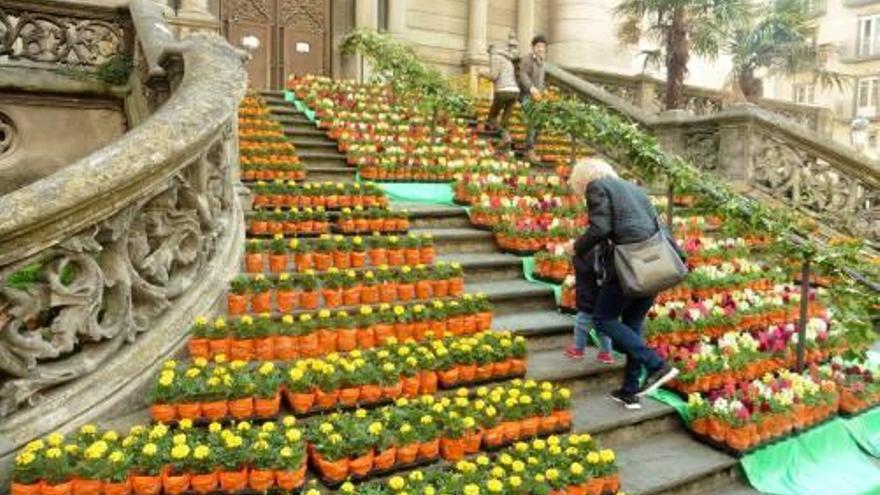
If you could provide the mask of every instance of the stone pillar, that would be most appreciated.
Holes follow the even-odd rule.
[[[531,40],[534,35],[534,25],[535,21],[534,14],[535,13],[534,0],[518,0],[517,13],[517,37],[519,45],[520,54],[526,54],[530,49]]]
[[[656,113],[660,111],[662,107],[662,104],[658,106],[656,90],[656,83],[648,76],[644,74],[637,76],[638,99],[636,105],[643,111],[651,113]]]
[[[401,39],[406,37],[406,18],[408,7],[408,0],[388,0],[388,10],[387,14],[388,18],[388,32],[396,39]]]
[[[737,104],[722,112],[717,116],[722,117],[728,114],[733,118],[727,119],[721,119],[718,125],[719,139],[718,166],[717,172],[737,186],[747,183],[749,176],[750,164],[753,158],[753,137],[755,133],[754,125],[750,116],[750,104]]]
[[[152,0],[153,2],[160,6],[161,10],[163,13],[166,19],[170,20],[173,19],[174,14],[173,10],[170,6],[168,0]]]
[[[208,0],[181,0],[180,7],[175,18],[172,23],[178,27],[178,36],[182,38],[192,32],[218,32],[220,26],[219,21],[209,10]]]
[[[488,26],[488,0],[469,0],[468,29],[467,47],[464,59],[464,65],[470,69],[476,66],[487,66],[489,61],[487,40]]]
[[[378,26],[378,5],[377,0],[358,0],[355,6],[355,28],[365,28],[377,30]],[[370,70],[369,63],[361,56],[357,56],[357,74],[356,76],[359,81],[365,81],[369,79],[370,75]]]

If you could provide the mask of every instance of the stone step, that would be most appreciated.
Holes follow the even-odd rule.
[[[275,116],[274,119],[282,122],[283,127],[283,131],[287,137],[292,138],[306,137],[313,138],[323,138],[332,142],[334,142],[325,136],[327,136],[325,131],[316,127],[312,124],[287,123],[283,120],[283,116]]]
[[[718,495],[758,495],[762,493],[749,486],[745,480],[733,480],[728,486],[724,486],[714,493]]]
[[[637,439],[614,448],[624,491],[643,495],[689,495],[717,493],[716,487],[729,486],[739,479],[739,467],[736,459],[695,441],[683,431],[677,430]]]
[[[420,235],[427,234],[433,234],[435,247],[438,254],[466,253],[488,253],[499,252],[494,242],[492,233],[487,231],[471,228],[411,228],[409,232]]]
[[[307,182],[323,182],[327,181],[351,183],[355,181],[355,169],[347,167],[342,167],[329,165],[319,165],[307,166]]]
[[[303,114],[291,104],[287,102],[278,102],[274,103],[270,102],[268,106],[269,111],[275,116],[276,120],[282,120],[278,117],[284,116],[283,123],[288,124],[305,124],[314,127],[314,123],[312,122]]]
[[[321,136],[304,136],[294,135],[289,141],[294,145],[298,152],[302,150],[329,150],[335,152],[337,151],[337,146],[335,142]]]
[[[297,150],[296,154],[308,169],[312,166],[336,166],[350,169],[354,173],[356,167],[349,167],[345,156],[334,149],[329,150],[323,149],[316,150],[310,149],[305,150]]]
[[[416,229],[451,228],[466,228],[472,226],[466,211],[462,207],[429,204],[410,202],[394,201],[390,207],[395,210],[405,210],[409,212],[411,228]]]
[[[262,90],[258,93],[263,97],[266,98],[283,98],[285,91],[283,90]]]
[[[550,381],[568,385],[577,384],[582,393],[602,393],[619,387],[621,383],[624,360],[623,356],[618,356],[614,364],[603,364],[596,359],[597,349],[593,347],[586,348],[584,358],[580,360],[572,360],[564,355],[564,350],[570,341],[569,337],[569,341],[557,347],[538,350],[529,349],[528,356],[528,377],[538,380]],[[504,329],[493,317],[493,328]],[[517,332],[517,327],[511,327],[510,330]]]
[[[493,304],[495,315],[504,315],[531,310],[556,310],[556,305],[552,290],[544,286],[533,284],[524,280],[505,280],[488,282],[466,283],[465,288],[467,292],[476,293],[481,292],[485,293]]]
[[[493,328],[514,330],[528,339],[530,351],[541,351],[552,349],[559,353],[570,343],[573,330],[574,318],[570,315],[561,313],[555,309],[515,312],[510,314],[493,317]]]
[[[468,253],[459,253],[441,254],[437,256],[437,261],[456,262],[461,264],[463,268],[466,282],[471,283],[504,280],[515,280],[521,278],[522,271],[521,260],[515,256],[503,253],[487,253],[472,252]]]

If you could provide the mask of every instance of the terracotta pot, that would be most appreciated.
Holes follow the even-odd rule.
[[[262,272],[263,268],[263,253],[247,253],[245,256],[245,268],[246,272],[251,273],[258,273]]]
[[[288,258],[287,254],[270,254],[269,257],[269,268],[272,273],[281,273],[287,271]]]
[[[134,475],[131,476],[132,490],[137,495],[156,495],[161,492],[162,484],[161,476],[152,476]]]
[[[398,341],[399,342],[403,343],[412,338],[413,338],[412,331],[412,324],[407,322],[396,322],[393,326],[395,336]]]
[[[360,349],[370,349],[376,346],[376,341],[373,328],[371,327],[365,328],[357,328],[357,344]]]
[[[403,394],[403,385],[402,380],[391,385],[383,386],[382,389],[382,394],[383,398],[388,399],[395,399],[401,397]]]
[[[384,248],[376,248],[368,251],[368,255],[371,266],[379,266],[383,265],[388,264],[387,250]]]
[[[558,426],[558,418],[552,416],[546,416],[541,418],[541,424],[540,429],[541,433],[547,433],[552,432],[556,430]]]
[[[303,272],[314,267],[313,257],[312,253],[296,253],[294,256],[294,264],[297,271]]]
[[[274,397],[264,398],[254,398],[254,413],[257,417],[266,418],[275,416],[280,411],[280,391]]]
[[[246,294],[237,294],[229,293],[227,296],[227,314],[230,316],[236,316],[246,314],[248,303]]]
[[[351,254],[351,268],[361,268],[366,266],[367,256],[366,252],[353,251]]]
[[[247,487],[248,479],[248,472],[247,468],[244,468],[239,471],[220,471],[218,475],[221,490],[229,492],[230,491],[236,491],[245,489]]]
[[[253,340],[254,348],[254,355],[257,360],[269,361],[273,360],[275,356],[274,347],[274,338],[270,336],[263,338]]]
[[[251,308],[254,313],[267,313],[271,311],[272,307],[272,300],[270,291],[266,291],[258,294],[252,294],[251,301]]]
[[[529,438],[537,436],[540,426],[541,422],[540,418],[536,417],[530,417],[532,418],[527,418],[520,421],[520,433],[521,437],[525,438]]]
[[[314,270],[319,271],[327,271],[332,265],[332,256],[327,253],[313,253]]]
[[[398,284],[397,289],[397,297],[402,301],[406,302],[415,299],[415,286],[410,283],[408,284]]]
[[[359,457],[351,459],[349,462],[350,473],[362,477],[368,475],[373,468],[374,460],[374,454],[371,449],[369,452]]]
[[[304,462],[300,468],[294,471],[276,471],[276,482],[279,488],[283,490],[291,491],[296,489],[303,485],[307,464]]]
[[[319,295],[318,291],[304,291],[300,293],[300,306],[304,309],[315,309],[318,307]]]
[[[438,457],[440,452],[440,440],[438,439],[425,442],[419,444],[418,448],[419,454],[419,459],[430,460],[434,459]]]
[[[382,323],[374,326],[374,333],[376,342],[380,345],[385,345],[390,338],[395,337],[393,327],[392,325]]]
[[[378,471],[385,471],[393,467],[396,461],[397,450],[393,445],[385,450],[375,455],[373,461],[373,468]]]
[[[348,306],[353,306],[361,304],[361,287],[353,287],[344,290],[342,300],[343,305]]]
[[[441,456],[444,460],[451,461],[457,461],[463,459],[465,455],[465,443],[463,438],[454,439],[442,438],[440,442]]]
[[[387,283],[379,285],[379,299],[381,302],[388,303],[394,302],[398,296],[397,285],[390,283]]]
[[[182,473],[173,475],[169,474],[169,470],[162,475],[163,489],[163,493],[170,495],[178,495],[188,490],[190,486],[191,476],[189,473]]]
[[[448,280],[442,279],[444,280],[436,280],[432,281],[432,290],[434,297],[439,298],[443,298],[449,296],[449,284]]]
[[[471,383],[475,381],[477,368],[476,364],[470,364],[466,365],[460,365],[457,367],[458,371],[458,381],[465,383]]]
[[[505,421],[501,423],[501,427],[504,437],[504,441],[508,443],[518,440],[521,436],[521,424],[517,421]]]
[[[439,380],[436,373],[432,370],[424,370],[419,372],[418,376],[419,380],[419,394],[424,395],[432,395],[436,393],[438,389],[438,384]]]
[[[526,371],[526,363],[524,359],[512,358],[508,360],[511,365],[511,374],[520,375],[524,375]]]
[[[74,479],[72,483],[72,491],[74,495],[91,495],[100,494],[103,489],[103,483],[101,480],[81,479]],[[177,492],[175,495],[179,494],[181,492]]]
[[[449,295],[456,297],[462,295],[464,288],[464,281],[462,277],[458,277],[449,279]]]
[[[318,334],[313,332],[299,337],[299,352],[301,356],[308,357],[314,357],[320,354]]]
[[[132,492],[132,487],[130,478],[126,478],[123,482],[105,482],[103,486],[103,491],[104,495],[130,495]]]
[[[254,414],[254,404],[252,396],[228,401],[228,405],[229,413],[236,419],[244,419],[251,418]]]
[[[226,400],[222,400],[220,401],[206,402],[202,403],[202,412],[205,417],[211,420],[217,420],[225,418],[228,413],[228,405]]]
[[[338,401],[342,405],[350,407],[356,405],[360,397],[360,387],[351,387],[349,388],[344,388],[339,390]]]
[[[182,403],[176,405],[178,416],[182,419],[189,419],[193,420],[199,418],[202,414],[201,403],[196,402],[192,403]]]
[[[361,401],[367,404],[378,402],[382,397],[382,389],[380,386],[372,384],[361,385],[360,390],[359,397]]]
[[[556,410],[552,412],[553,416],[557,418],[557,424],[558,428],[567,428],[571,427],[572,421],[572,414],[570,410]]]
[[[274,358],[279,360],[288,361],[296,358],[298,355],[296,344],[292,336],[281,335],[273,337]]]
[[[299,293],[292,290],[285,290],[276,292],[276,304],[280,313],[289,313],[295,309],[298,305]]]
[[[380,298],[379,287],[374,285],[369,285],[361,288],[360,295],[360,300],[361,304],[374,304],[379,302]]]
[[[187,343],[188,351],[192,358],[210,358],[211,356],[210,348],[208,339],[204,338],[199,338],[191,337]]]
[[[430,265],[433,264],[436,257],[436,250],[434,246],[423,246],[420,248],[419,263],[426,265]]]
[[[215,356],[219,354],[224,354],[228,356],[230,355],[229,349],[230,347],[230,338],[222,338],[220,339],[209,339],[208,342],[210,350],[211,356]]]
[[[338,334],[333,330],[322,329],[317,332],[319,353],[322,355],[326,355],[337,351],[337,342]]]
[[[349,459],[341,459],[334,461],[329,461],[316,454],[315,457],[316,464],[323,477],[332,482],[338,482],[343,480],[348,477],[350,469],[349,468]]]
[[[500,425],[485,430],[483,434],[483,441],[487,447],[498,447],[504,443],[504,432]]]
[[[438,371],[439,378],[440,384],[444,387],[451,387],[457,384],[459,380],[459,368],[450,368],[452,369]]]
[[[151,419],[156,422],[167,423],[173,421],[177,418],[176,407],[170,404],[154,404],[149,407]]]
[[[475,380],[480,381],[485,381],[491,379],[494,368],[494,366],[491,362],[486,364],[477,366],[475,376]]]
[[[302,414],[309,412],[314,406],[316,399],[316,395],[313,393],[300,393],[287,391],[286,395],[288,403],[295,413]]]
[[[192,489],[198,494],[203,495],[216,490],[219,483],[218,473],[216,471],[211,473],[201,474],[193,474],[191,481]]]
[[[44,481],[40,481],[32,484],[23,484],[15,482],[11,483],[11,488],[10,495],[39,495],[41,491],[42,486],[44,485]]]
[[[391,266],[402,266],[405,262],[405,258],[402,249],[389,249],[387,252],[387,264]]]
[[[405,397],[412,398],[417,397],[419,394],[420,383],[418,375],[410,377],[404,377],[401,379],[402,385],[402,392]]]
[[[316,399],[316,403],[319,408],[326,409],[330,408],[336,405],[338,401],[338,390],[335,390],[328,392],[323,391],[317,388],[315,393]]]
[[[343,298],[341,289],[322,289],[321,292],[324,302],[325,306],[329,308],[334,308],[338,307],[342,305]]]
[[[252,489],[258,492],[264,492],[275,485],[275,472],[272,470],[267,470],[251,469],[248,478],[248,486]]]
[[[480,451],[481,446],[483,437],[483,433],[481,430],[479,430],[466,433],[464,439],[464,450],[465,454],[474,454]]]
[[[239,360],[248,361],[253,360],[255,356],[254,349],[254,341],[251,339],[230,339],[230,349],[229,358],[232,360]]]

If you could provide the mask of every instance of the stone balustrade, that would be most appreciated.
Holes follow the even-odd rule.
[[[855,151],[771,111],[752,104],[733,105],[712,113],[697,115],[685,110],[660,113],[644,109],[627,91],[614,93],[556,66],[548,66],[548,75],[551,83],[589,102],[605,107],[637,123],[657,136],[664,149],[687,159],[699,168],[715,172],[755,194],[769,197],[798,210],[841,233],[865,239],[875,246],[880,245],[880,165]],[[615,150],[602,150],[613,155]]]
[[[0,37],[0,66],[25,64],[50,90],[65,86],[60,75],[72,65],[94,67],[115,54],[131,57],[134,67],[128,84],[111,92],[123,96],[130,129],[116,141],[45,178],[0,197],[0,483],[6,487],[9,463],[16,450],[29,440],[88,421],[117,416],[143,407],[142,397],[148,380],[164,358],[181,346],[193,317],[208,312],[222,294],[228,279],[237,269],[244,223],[237,193],[237,107],[247,88],[242,54],[216,35],[198,34],[176,41],[153,1],[132,0],[129,15],[120,11],[66,7],[56,2],[5,2],[0,12],[5,28]],[[101,85],[72,86],[98,92]],[[64,46],[45,50],[61,39]],[[95,12],[93,20],[82,18]]]

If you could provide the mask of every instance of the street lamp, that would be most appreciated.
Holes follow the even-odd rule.
[[[241,43],[243,47],[252,53],[260,47],[260,39],[253,35],[249,35],[242,38]]]

